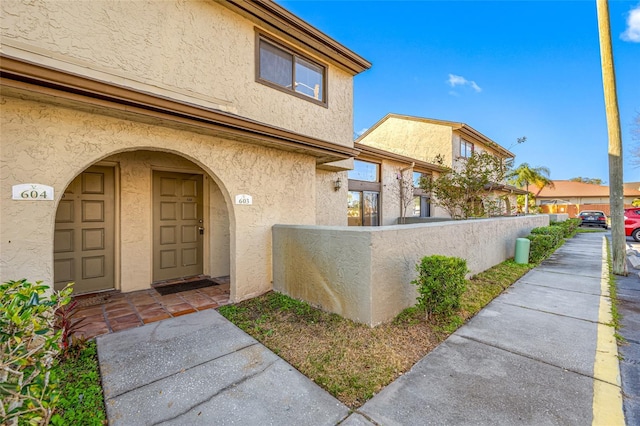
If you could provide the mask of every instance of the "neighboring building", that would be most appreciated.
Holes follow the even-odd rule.
[[[271,232],[273,224],[348,225],[345,210],[348,185],[336,189],[336,181],[345,181],[358,152],[352,140],[352,77],[370,67],[370,63],[273,2],[240,0],[168,2],[154,1],[78,1],[74,2],[5,0],[0,2],[1,60],[0,280],[26,278],[60,286],[74,280],[78,293],[112,290],[131,291],[149,288],[152,283],[196,275],[230,276],[232,302],[267,292],[272,286]]]
[[[471,156],[475,152],[486,152],[506,161],[514,157],[513,153],[504,148],[465,123],[461,123],[395,114],[388,114],[359,137],[356,141],[356,146],[366,146],[391,152],[426,163],[437,163],[452,168],[458,167],[460,161]],[[516,204],[516,196],[525,192],[501,181],[500,187],[495,193],[494,200],[500,204],[499,209],[504,214],[514,214]],[[448,215],[442,209],[437,208],[432,211],[432,216],[444,216]]]
[[[419,188],[419,179],[423,176],[433,175],[443,171],[443,167],[390,152],[356,143],[355,147],[361,151],[354,163],[354,169],[348,172],[348,224],[352,226],[372,226],[397,224],[399,219],[403,217],[431,217],[431,207],[430,196]]]
[[[571,217],[576,217],[581,210],[595,210],[604,211],[607,216],[610,212],[609,197],[609,186],[591,184],[566,180],[553,180],[553,187],[547,186],[541,189],[531,185],[529,189],[535,195],[536,203],[541,209],[542,213],[567,213]],[[640,182],[633,182],[624,184],[624,207],[630,207],[633,201],[640,198]]]

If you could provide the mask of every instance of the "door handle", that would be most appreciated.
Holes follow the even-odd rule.
[[[205,234],[204,233],[204,227],[200,226],[198,228],[200,236],[201,235]]]

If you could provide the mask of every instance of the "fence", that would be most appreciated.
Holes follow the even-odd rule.
[[[563,213],[568,213],[570,218],[576,218],[580,211],[589,210],[603,211],[608,217],[610,214],[610,204],[558,204],[556,205],[540,205],[542,213],[548,214]],[[625,204],[623,208],[629,208],[633,206],[630,204]]]
[[[435,254],[465,258],[472,275],[478,273],[514,256],[516,238],[527,236],[532,228],[549,225],[549,215],[528,216],[467,220],[434,223],[372,227],[335,227],[292,225],[274,225],[273,230],[273,286],[275,290],[355,321],[373,326],[391,320],[404,309],[415,304],[417,293],[415,286],[410,284],[416,275],[415,266],[422,257]]]

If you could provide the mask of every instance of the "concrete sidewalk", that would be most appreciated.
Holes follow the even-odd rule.
[[[627,277],[616,277],[617,287],[618,309],[622,317],[620,333],[626,342],[620,346],[620,369],[624,401],[624,412],[627,425],[640,425],[640,283],[639,270],[634,268],[632,262],[628,262],[627,266],[630,273]],[[640,243],[628,237],[629,255],[640,255]]]
[[[619,377],[603,366],[618,367],[612,328],[604,326],[607,298],[602,296],[603,234],[581,234],[566,243],[549,259],[526,275],[406,373],[357,410],[353,412],[260,344],[211,310],[176,318],[97,338],[109,422],[114,425],[174,424],[299,425],[412,425],[419,424],[588,425],[595,418],[603,424],[623,424]]]

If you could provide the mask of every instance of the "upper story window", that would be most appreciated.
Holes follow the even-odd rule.
[[[257,80],[265,84],[283,90],[304,98],[317,101],[323,104],[326,103],[326,91],[325,87],[326,71],[325,67],[283,46],[266,39],[258,35],[259,54],[257,66]]]
[[[379,164],[367,162],[360,160],[354,160],[354,169],[348,172],[348,177],[350,180],[354,180],[372,182],[379,182]]]
[[[470,158],[474,151],[474,144],[463,139],[461,139],[460,146],[460,156],[466,158]]]
[[[413,184],[414,188],[419,188],[420,186],[420,181],[422,178],[427,176],[424,173],[420,172],[415,172],[414,170],[413,175]]]

